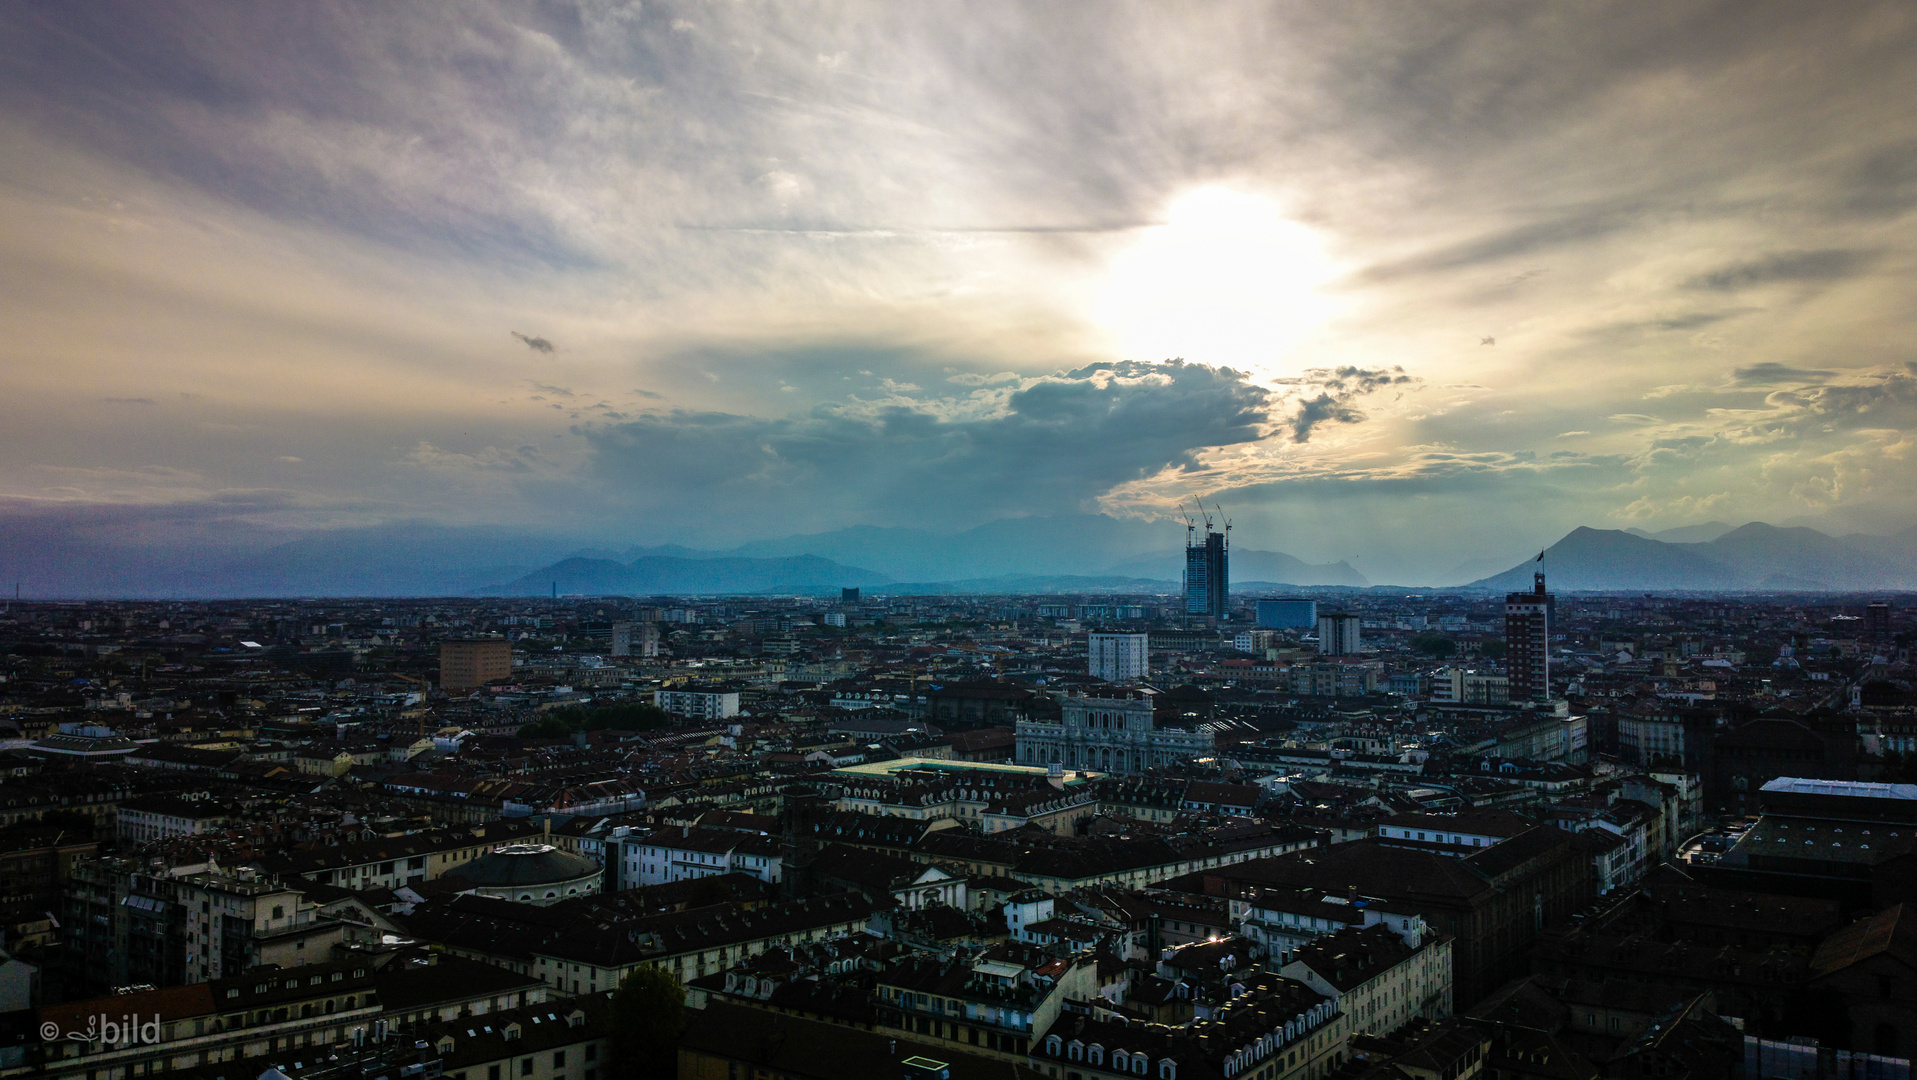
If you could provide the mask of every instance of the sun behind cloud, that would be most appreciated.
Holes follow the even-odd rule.
[[[1091,316],[1109,336],[1122,356],[1138,359],[1162,359],[1177,356],[1200,363],[1235,367],[1261,376],[1276,373],[1294,346],[1334,315],[1334,301],[1323,288],[1338,272],[1320,232],[1286,217],[1274,199],[1217,185],[1191,189],[1171,201],[1164,224],[1152,226],[1111,261],[1108,279]]]

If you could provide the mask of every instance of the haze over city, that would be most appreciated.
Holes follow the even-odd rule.
[[[0,432],[0,525],[10,580],[56,595],[96,562],[121,573],[208,571],[290,540],[351,536],[537,547],[524,570],[579,549],[679,544],[705,551],[863,525],[953,534],[1006,519],[1099,515],[1159,530],[1087,571],[1182,542],[1181,500],[1223,505],[1237,546],[1353,568],[1371,583],[1458,584],[1509,568],[1577,527],[1647,530],[1756,521],[1889,536],[1917,524],[1911,269],[1917,219],[1917,12],[1908,5],[660,4],[621,5],[13,5],[0,14],[0,209],[8,422]]]

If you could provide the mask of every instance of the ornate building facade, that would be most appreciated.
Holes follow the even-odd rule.
[[[1114,687],[1064,697],[1058,720],[1021,720],[1016,727],[1017,762],[1028,765],[1060,764],[1067,769],[1083,769],[1119,775],[1134,774],[1189,758],[1206,756],[1214,752],[1214,735],[1204,724],[1188,722],[1184,717],[1163,718],[1158,715],[1156,691],[1134,687]]]

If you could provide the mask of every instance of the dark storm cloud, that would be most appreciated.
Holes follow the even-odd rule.
[[[1830,283],[1854,276],[1868,267],[1878,256],[1878,252],[1846,249],[1827,249],[1776,253],[1699,276],[1686,283],[1692,289],[1728,291],[1780,282]]]
[[[512,336],[534,351],[549,354],[555,352],[555,347],[551,341],[543,337],[529,336],[515,330],[510,332]]]
[[[1308,441],[1312,431],[1317,425],[1327,422],[1357,422],[1363,418],[1363,413],[1348,404],[1348,400],[1334,397],[1328,393],[1321,393],[1315,397],[1303,399],[1289,421],[1292,442],[1300,443]]]
[[[1393,386],[1416,384],[1417,379],[1406,374],[1401,366],[1384,369],[1366,369],[1353,366],[1344,366],[1331,369],[1310,369],[1301,378],[1278,380],[1282,384],[1306,386],[1294,410],[1285,420],[1292,443],[1307,443],[1315,428],[1324,423],[1358,423],[1366,416],[1354,403],[1359,398]]]
[[[1259,440],[1269,424],[1272,394],[1235,371],[1177,362],[1150,364],[1129,362],[1083,368],[1031,381],[1000,398],[985,391],[875,407],[847,404],[823,405],[802,416],[775,419],[715,412],[678,411],[585,431],[594,451],[593,475],[609,489],[651,507],[776,515],[782,520],[830,521],[849,512],[882,519],[971,524],[998,517],[1081,508],[1118,485],[1173,469],[1198,469],[1203,450]]]

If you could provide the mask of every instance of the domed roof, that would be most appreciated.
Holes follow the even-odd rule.
[[[602,873],[602,868],[590,859],[565,852],[547,844],[515,844],[504,846],[478,858],[453,872],[475,886],[504,887],[544,885],[570,881]]]

